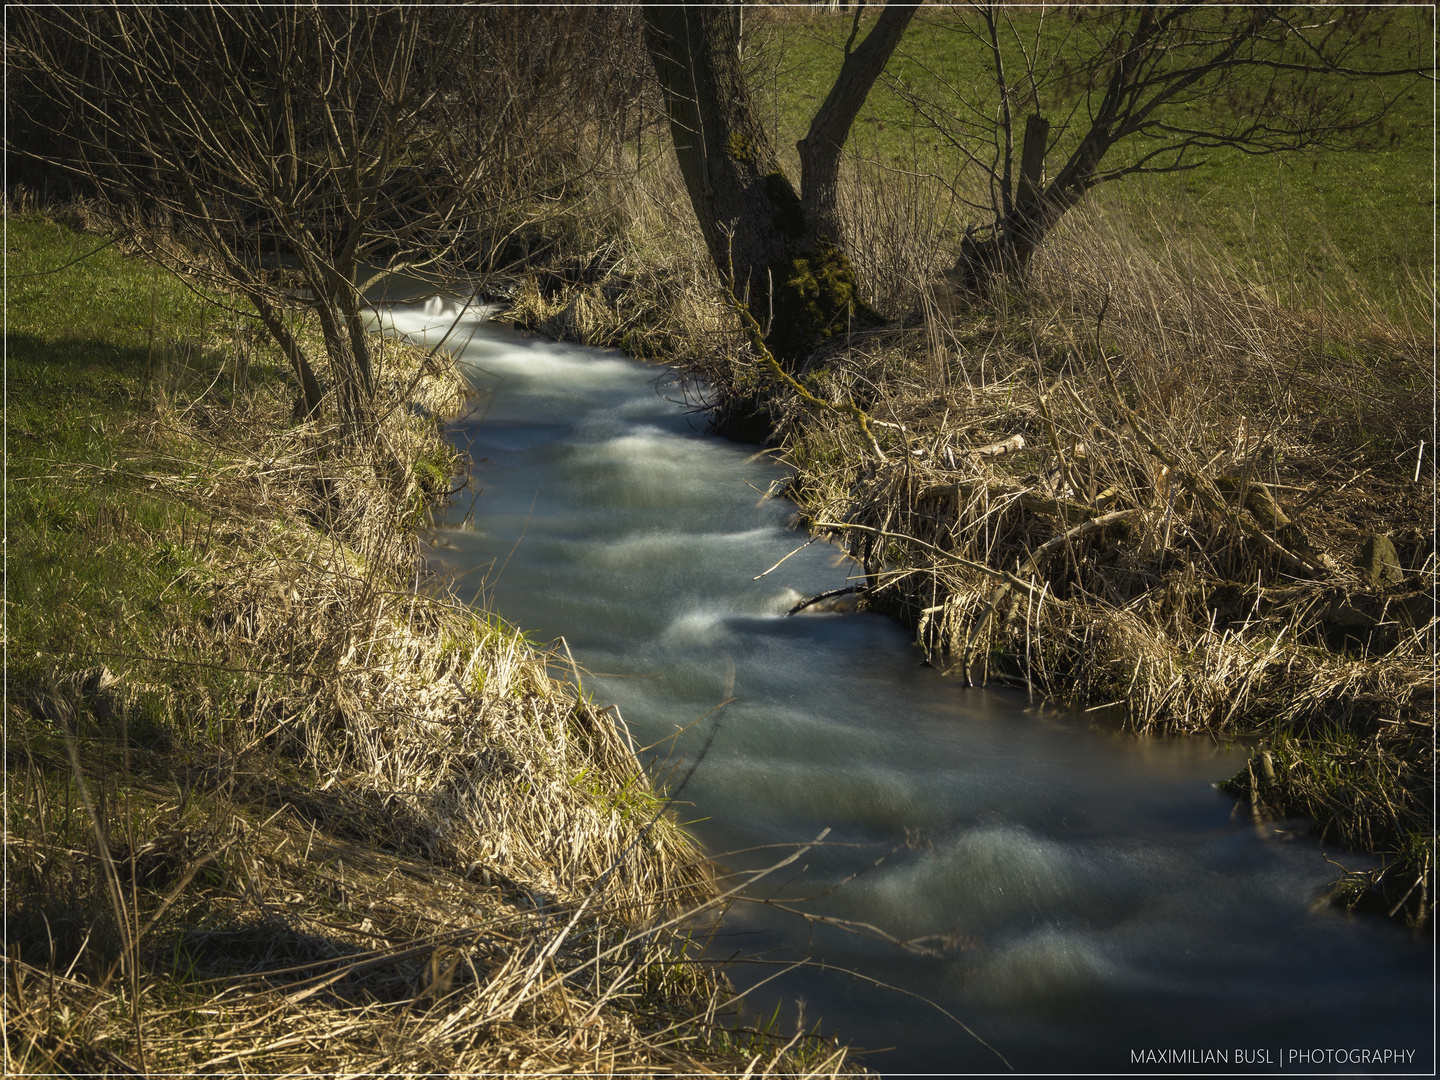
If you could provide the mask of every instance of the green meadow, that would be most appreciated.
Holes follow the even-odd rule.
[[[147,474],[177,471],[178,443],[151,431],[149,404],[157,395],[182,391],[216,365],[196,343],[213,335],[215,311],[177,279],[143,260],[126,257],[102,237],[77,232],[38,215],[13,215],[7,220],[7,514],[10,545],[7,576],[9,667],[12,680],[36,680],[51,666],[77,663],[76,649],[119,656],[148,652],[182,609],[199,601],[184,571],[192,561],[179,542],[199,525],[183,505],[156,492]]]
[[[1383,118],[1342,147],[1260,155],[1219,148],[1200,153],[1186,171],[1130,177],[1100,185],[1092,195],[1126,207],[1191,219],[1224,246],[1252,284],[1268,286],[1279,296],[1320,302],[1324,291],[1356,285],[1391,312],[1428,301],[1434,217],[1434,82],[1416,77],[1346,83],[1357,111],[1386,101]],[[963,187],[979,178],[946,139],[951,135],[982,159],[995,150],[963,135],[944,116],[996,117],[1000,114],[994,62],[982,22],[974,12],[927,8],[916,17],[852,130],[849,149],[856,155],[894,169],[927,171]],[[844,14],[795,16],[760,24],[754,33],[756,79],[780,147],[794,147],[839,70],[853,20]],[[1008,81],[1020,89],[1014,109],[1017,141],[1034,97],[1024,88],[1025,56],[1050,53],[1072,63],[1085,51],[1086,41],[1061,12],[1014,8],[1000,20],[998,37]],[[1430,66],[1434,24],[1429,10],[1393,11],[1390,26],[1370,40],[1356,62],[1389,68]],[[1046,161],[1052,176],[1084,130],[1084,106],[1076,79],[1055,78],[1038,89],[1041,107],[1060,139]],[[1166,118],[1178,126],[1205,126],[1230,119],[1248,104],[1243,86],[1218,99],[1178,107]],[[1150,148],[1139,139],[1112,149],[1107,166]],[[1060,121],[1078,104],[1071,130],[1059,135]],[[975,213],[956,217],[954,228],[984,221]],[[863,18],[858,39],[863,38],[874,18]]]

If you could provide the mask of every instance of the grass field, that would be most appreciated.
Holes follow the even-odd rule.
[[[196,590],[176,578],[187,559],[173,540],[189,521],[183,506],[112,470],[118,458],[127,456],[136,472],[174,469],[164,442],[138,442],[133,431],[151,393],[180,387],[185,363],[192,365],[191,379],[211,363],[193,343],[209,337],[207,307],[177,281],[138,260],[125,258],[101,237],[81,234],[38,216],[13,216],[7,222],[7,511],[10,540],[7,591],[10,679],[21,684],[36,677],[45,666],[68,663],[80,641],[115,652],[150,649],[168,623],[197,601]],[[90,483],[73,482],[89,473]]]
[[[1391,310],[1429,301],[1423,295],[1431,274],[1434,209],[1434,83],[1399,79],[1384,83],[1394,102],[1380,123],[1360,136],[1355,147],[1258,156],[1223,150],[1210,151],[1197,168],[1184,172],[1126,179],[1099,188],[1096,195],[1123,204],[1161,205],[1170,213],[1193,214],[1198,226],[1213,230],[1253,280],[1284,292],[1318,298],[1353,274],[1366,291]],[[999,110],[993,63],[975,13],[928,7],[917,16],[851,132],[850,150],[894,168],[931,171],[950,180],[960,173],[959,156],[916,114],[901,87],[956,114],[967,104],[990,116]],[[792,15],[756,23],[755,79],[781,148],[789,154],[834,80],[851,27],[850,15]],[[1431,65],[1432,13],[1415,9],[1395,13],[1396,25],[1368,45],[1363,60],[1386,66]],[[1038,19],[1035,9],[1011,9],[1001,29],[1002,52],[1012,84],[1023,67],[1020,42],[1033,51]],[[1040,93],[1046,114],[1058,120],[1073,101],[1062,86]],[[1056,49],[1066,20],[1052,10],[1039,39]],[[1204,120],[1205,104],[1177,111],[1176,123]],[[1073,132],[1050,156],[1050,172],[1077,137]],[[1357,103],[1374,98],[1375,89],[1359,83]],[[1120,146],[1112,154],[1134,153],[1141,148]],[[874,19],[862,19],[862,36]]]

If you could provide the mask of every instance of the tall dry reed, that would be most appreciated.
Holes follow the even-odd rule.
[[[815,365],[831,401],[864,400],[881,445],[877,456],[856,426],[793,401],[781,406],[786,449],[799,474],[792,486],[813,528],[831,533],[854,554],[869,603],[905,618],[930,660],[966,680],[1002,679],[1087,709],[1112,709],[1136,732],[1234,732],[1260,736],[1270,769],[1250,769],[1234,782],[1261,813],[1311,814],[1323,832],[1348,844],[1391,853],[1393,873],[1383,889],[1424,923],[1431,903],[1429,859],[1416,860],[1432,807],[1434,618],[1433,473],[1415,469],[1417,447],[1430,437],[1430,332],[1423,311],[1408,325],[1380,318],[1381,304],[1333,309],[1275,301],[1174,208],[1094,204],[1072,214],[1041,249],[1024,282],[998,282],[986,298],[937,295],[908,321],[831,351]],[[1393,541],[1399,562],[1382,571],[1361,563],[1376,536]],[[1364,776],[1378,767],[1392,779],[1373,795]]]

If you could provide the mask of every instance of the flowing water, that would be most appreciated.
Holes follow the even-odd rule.
[[[1133,738],[1003,689],[970,690],[926,667],[899,625],[876,615],[784,615],[798,598],[845,585],[852,568],[822,542],[805,548],[758,582],[755,577],[805,540],[792,528],[793,506],[762,495],[784,472],[763,455],[704,434],[704,419],[684,409],[672,373],[607,351],[550,343],[466,317],[455,328],[474,381],[487,393],[452,433],[472,457],[476,499],[454,507],[452,527],[437,530],[431,561],[542,642],[564,637],[590,694],[617,705],[660,775],[685,776],[683,816],[708,851],[732,870],[768,866],[828,829],[824,843],[758,883],[727,918],[716,952],[759,956],[731,973],[736,985],[753,986],[760,1008],[779,1000],[856,1046],[896,1048],[864,1060],[880,1071],[996,1071],[1006,1062],[1022,1071],[1416,1071],[1433,1069],[1433,951],[1394,926],[1311,907],[1335,872],[1322,853],[1354,866],[1365,858],[1320,846],[1299,827],[1254,827],[1213,784],[1244,766],[1244,751],[1207,739]],[[456,309],[435,300],[387,310],[397,329],[416,334],[450,327]],[[895,939],[930,938],[924,953],[783,911],[774,901],[805,897],[810,914],[872,925]],[[1369,1066],[1360,1051],[1399,1052]]]

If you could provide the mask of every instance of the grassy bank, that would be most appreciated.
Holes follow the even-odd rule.
[[[829,397],[860,399],[882,424],[888,461],[863,460],[857,434],[815,415],[789,414],[786,450],[800,471],[795,491],[813,523],[830,522],[865,567],[865,595],[910,622],[933,662],[970,681],[996,677],[1086,709],[1113,708],[1136,731],[1236,733],[1260,738],[1254,762],[1228,784],[1258,819],[1304,816],[1327,841],[1382,854],[1384,871],[1340,883],[1339,894],[1424,925],[1433,902],[1434,473],[1420,446],[1431,444],[1430,338],[1375,317],[1376,307],[1353,306],[1345,315],[1278,303],[1251,289],[1223,251],[1153,220],[1129,228],[1135,208],[1091,208],[1049,246],[1031,278],[978,307],[941,311],[835,358],[816,376]],[[1160,229],[1163,246],[1141,239]]]
[[[1352,276],[1392,315],[1414,302],[1412,278],[1431,264],[1433,88],[1428,83],[1395,81],[1383,88],[1395,99],[1382,121],[1343,148],[1318,146],[1298,154],[1254,155],[1220,149],[1200,153],[1194,169],[1119,182],[1122,197],[1169,205],[1182,197],[1197,225],[1215,237],[1231,259],[1288,301],[1311,302],[1322,288],[1341,289]],[[946,137],[964,129],[958,121],[999,112],[993,56],[978,12],[935,5],[919,13],[857,119],[848,149],[871,172],[892,177],[918,170],[962,189],[973,185],[957,153],[946,145]],[[794,147],[839,70],[853,22],[849,13],[794,12],[752,18],[752,63],[778,148]],[[1076,66],[1094,44],[1057,9],[1009,8],[1000,17],[997,40],[1011,85],[1023,87],[1027,56],[1047,55]],[[1357,52],[1355,66],[1423,68],[1431,63],[1432,12],[1402,12]],[[1042,93],[1041,110],[1058,123],[1067,113],[1080,87],[1065,78],[1051,80]],[[1208,128],[1232,106],[1224,101],[1201,100],[1184,107],[1174,118],[1176,125]],[[936,185],[932,195],[948,230],[961,231],[972,218],[954,206],[945,187]],[[1056,171],[1080,137],[1074,130],[1049,153],[1050,173]],[[1379,100],[1377,86],[1358,81],[1355,107]],[[1117,157],[1142,154],[1153,145],[1144,140],[1116,148]],[[861,18],[862,38],[876,15]],[[922,99],[933,124],[912,103]]]
[[[1238,734],[1259,739],[1252,762],[1227,785],[1258,820],[1307,817],[1325,841],[1382,855],[1384,869],[1338,882],[1337,896],[1427,925],[1433,902],[1435,571],[1431,340],[1354,308],[1345,316],[1274,303],[1247,289],[1222,253],[1172,229],[1157,250],[1118,211],[1095,208],[1068,224],[1026,283],[1005,287],[986,304],[924,309],[924,316],[814,361],[808,379],[821,398],[862,403],[880,440],[881,459],[852,422],[787,401],[777,412],[783,450],[798,472],[791,491],[811,525],[845,544],[861,566],[856,586],[871,603],[906,620],[929,661],[968,683],[998,679],[1085,709],[1113,711],[1135,732]]]
[[[6,932],[7,1069],[27,1073],[235,1072],[728,1071],[834,1073],[845,1051],[807,1038],[733,1029],[723,977],[698,961],[695,944],[720,902],[709,867],[668,815],[611,715],[548,679],[543,655],[516,629],[458,604],[442,590],[416,589],[418,532],[457,465],[437,421],[461,403],[465,386],[452,361],[388,342],[379,349],[382,438],[365,454],[343,448],[329,415],[296,424],[288,369],[226,296],[203,297],[106,241],[33,212],[7,217]]]

